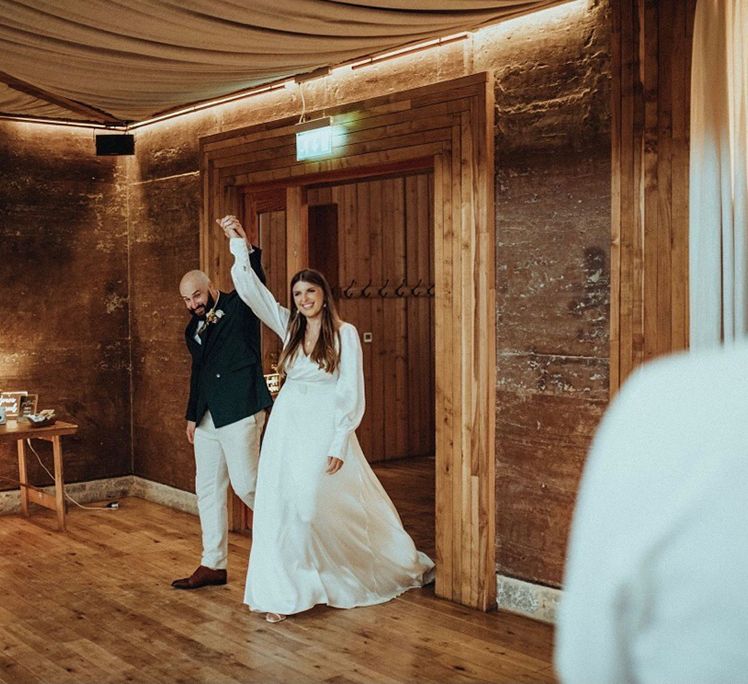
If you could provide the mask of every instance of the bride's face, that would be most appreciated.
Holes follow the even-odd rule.
[[[294,302],[298,310],[307,318],[314,318],[320,315],[324,302],[324,293],[321,287],[309,282],[299,281],[293,286],[293,294]]]

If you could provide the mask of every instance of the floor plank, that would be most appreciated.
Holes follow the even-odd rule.
[[[4,590],[0,610],[0,682],[26,683],[211,682],[324,682],[335,684],[422,682],[555,682],[551,662],[553,632],[550,626],[505,613],[482,613],[436,598],[431,588],[411,591],[384,605],[345,611],[321,606],[273,626],[241,605],[250,538],[231,534],[228,585],[191,592],[173,591],[169,581],[192,570],[199,556],[199,522],[195,517],[136,498],[121,499],[119,509],[93,512],[73,508],[68,517],[68,533],[57,533],[54,513],[35,508],[32,517],[4,516],[0,520],[0,582]],[[433,555],[433,459],[419,459],[414,463],[391,462],[375,468],[420,549]]]

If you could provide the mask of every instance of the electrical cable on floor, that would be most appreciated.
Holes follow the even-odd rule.
[[[63,484],[63,492],[65,497],[78,507],[85,510],[100,511],[109,511],[118,509],[120,505],[116,502],[111,502],[103,506],[85,506],[77,501],[65,490]],[[27,439],[26,441],[29,448],[33,452],[41,466],[54,482],[55,481],[55,477],[43,463],[41,458],[32,445],[31,439]]]

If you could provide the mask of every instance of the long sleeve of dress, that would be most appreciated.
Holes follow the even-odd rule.
[[[328,455],[345,460],[347,449],[348,441],[362,420],[365,408],[364,376],[363,371],[363,357],[358,332],[352,324],[343,324],[340,329],[340,358],[339,375],[336,386],[335,417],[335,434]]]
[[[249,252],[245,241],[240,238],[231,238],[230,243],[230,249],[234,257],[234,264],[231,270],[231,274],[234,285],[240,297],[252,310],[257,317],[283,340],[286,336],[288,320],[290,315],[289,310],[278,303],[273,295],[262,282],[251,266]]]

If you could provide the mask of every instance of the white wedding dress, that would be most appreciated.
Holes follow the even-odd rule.
[[[344,609],[386,602],[407,590],[433,581],[434,563],[418,550],[402,525],[398,513],[365,458],[354,433],[364,414],[364,389],[361,345],[356,327],[344,322],[340,329],[340,367],[332,374],[323,371],[300,350],[287,369],[287,377],[270,414],[261,450],[253,523],[253,536],[244,602],[253,610],[288,615],[304,611],[319,603]],[[230,248],[236,260],[231,272],[237,292],[270,329],[286,340],[289,310],[279,304],[250,267],[246,243],[233,237]],[[325,474],[328,456],[343,458],[344,466],[334,475]]]

